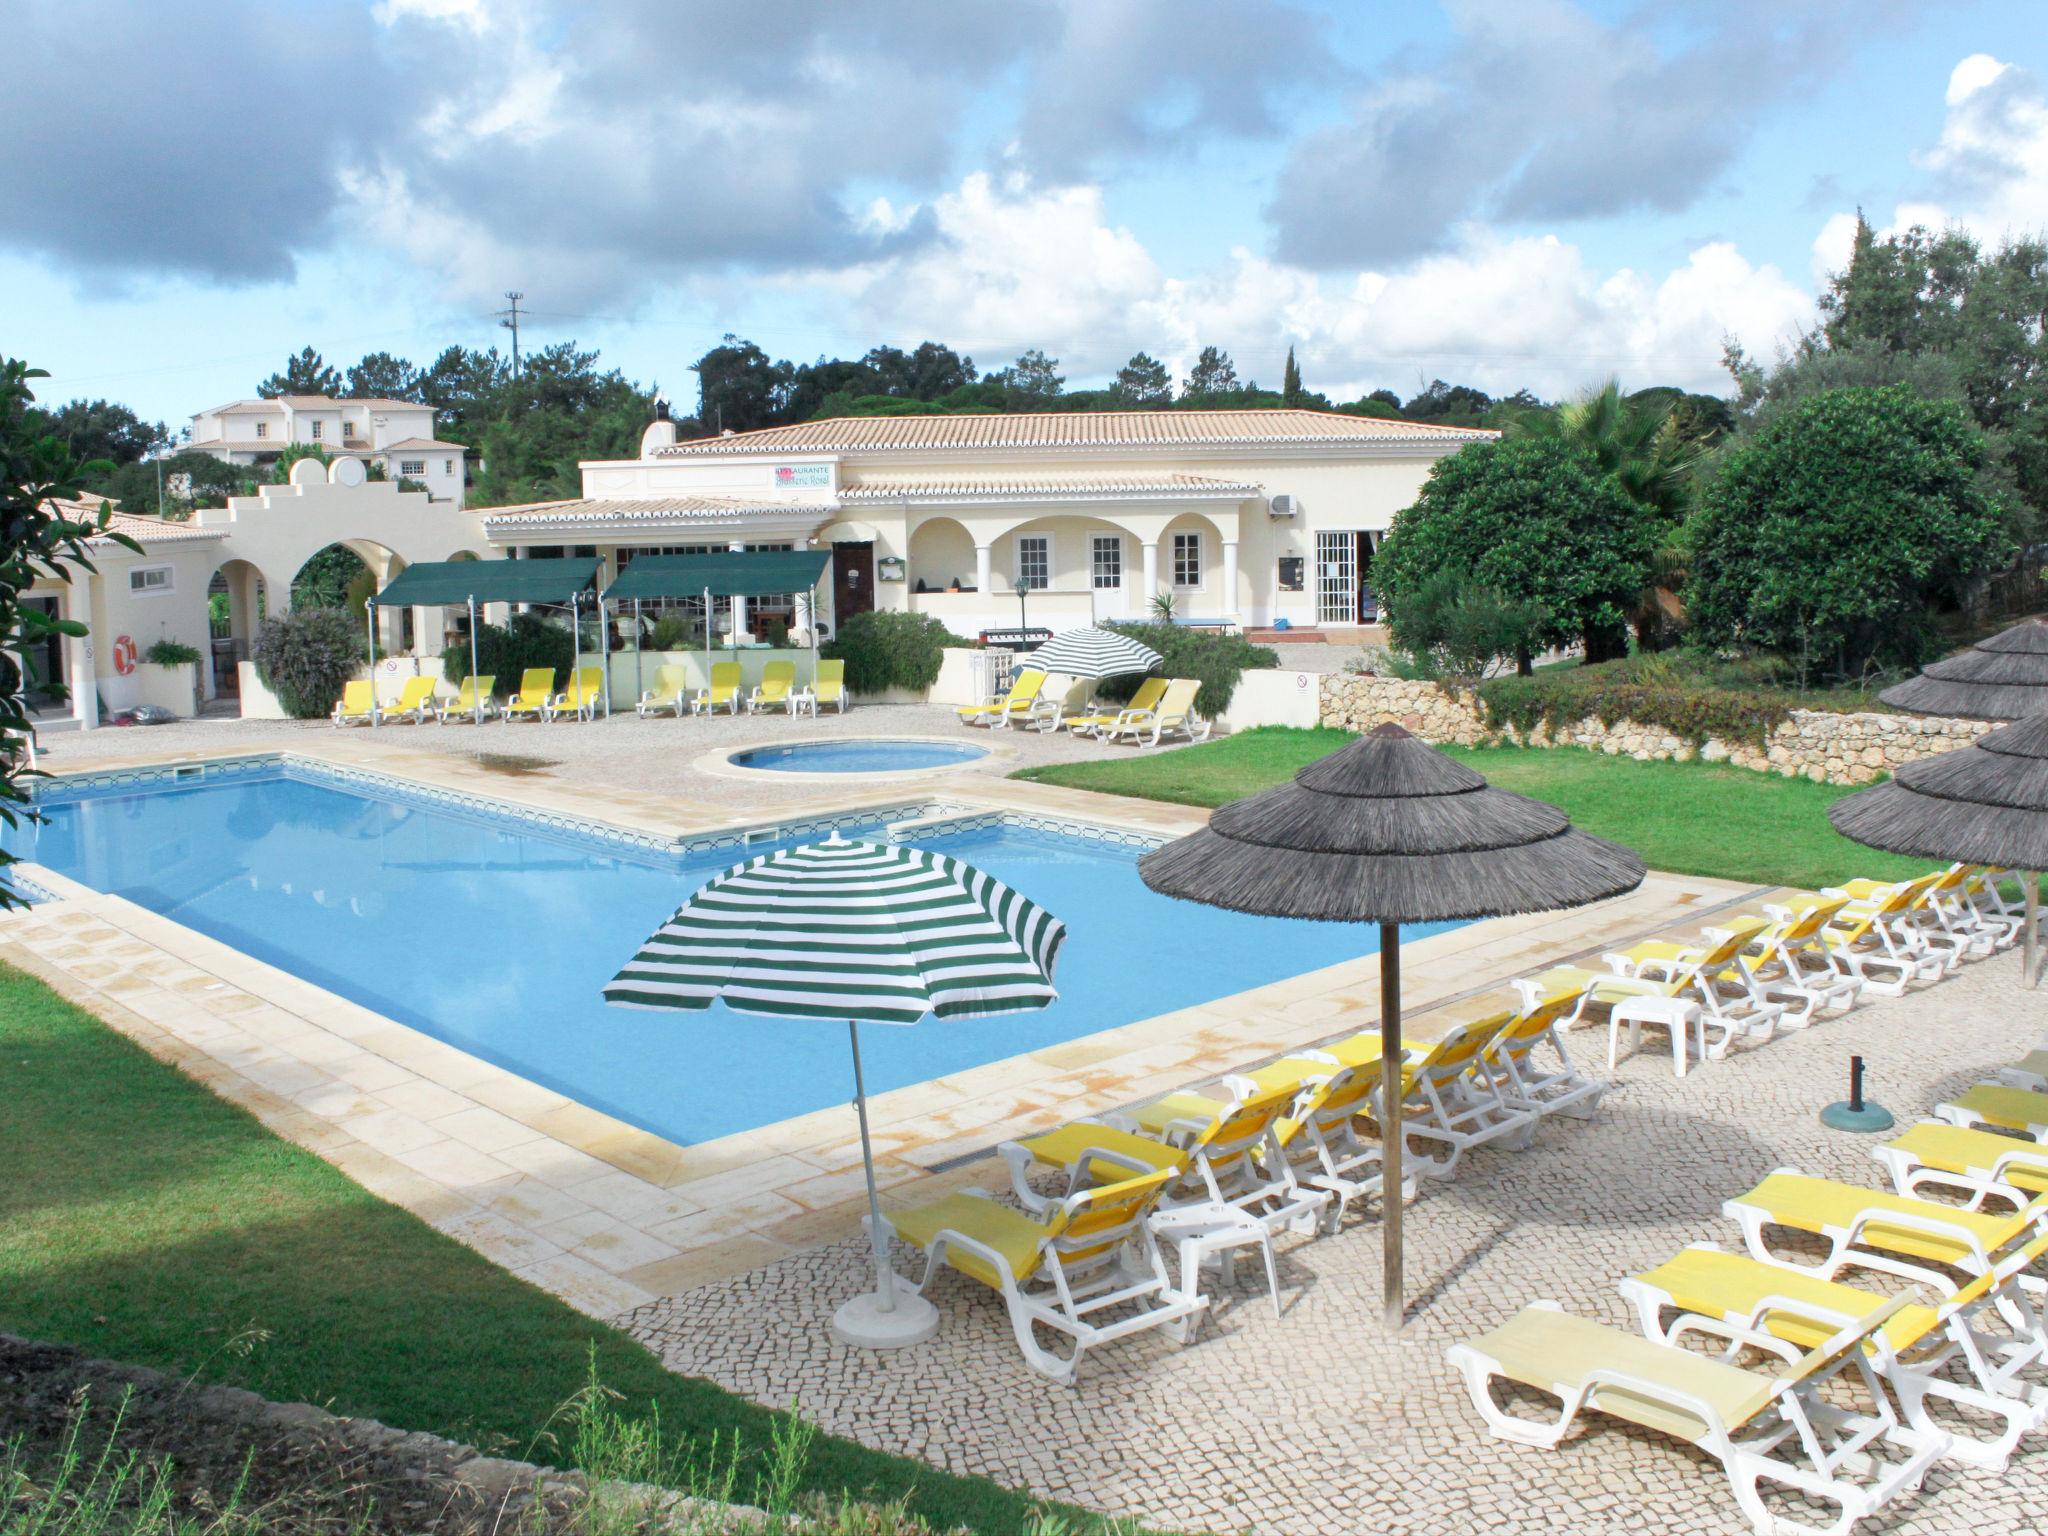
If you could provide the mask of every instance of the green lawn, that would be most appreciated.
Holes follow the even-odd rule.
[[[283,1401],[305,1400],[560,1465],[568,1449],[533,1442],[553,1410],[583,1384],[589,1350],[600,1378],[641,1412],[656,1403],[665,1432],[703,1442],[715,1431],[764,1448],[773,1415],[705,1382],[675,1376],[627,1336],[588,1319],[366,1191],[318,1158],[293,1146],[15,969],[0,969],[0,1329],[187,1376],[231,1382]],[[1034,1500],[993,1485],[819,1436],[807,1469],[809,1487],[901,1499],[937,1526],[997,1533],[1025,1529]],[[1019,1391],[1042,1391],[1020,1371]]]
[[[1932,865],[1863,848],[1835,833],[1825,810],[1848,789],[1706,763],[1646,762],[1577,750],[1504,748],[1447,750],[1499,786],[1558,805],[1583,829],[1638,849],[1652,868],[1757,883],[1817,887],[1860,875],[1878,878],[1907,876]],[[1097,760],[1025,770],[1016,776],[1076,788],[1213,807],[1282,781],[1303,765],[1355,739],[1345,730],[1260,728],[1186,750],[1152,754],[1121,752]]]

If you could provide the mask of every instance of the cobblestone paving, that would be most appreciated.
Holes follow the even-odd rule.
[[[679,1371],[705,1376],[769,1405],[798,1401],[828,1432],[1173,1529],[1289,1533],[1678,1532],[1746,1530],[1718,1466],[1664,1438],[1634,1435],[1605,1420],[1555,1452],[1510,1447],[1488,1439],[1441,1354],[1538,1297],[1628,1327],[1614,1284],[1702,1238],[1740,1245],[1718,1205],[1780,1165],[1882,1187],[1870,1140],[1822,1129],[1816,1110],[1845,1093],[1849,1053],[1866,1055],[1870,1094],[1908,1123],[2034,1045],[2048,1023],[2048,993],[2021,991],[2015,955],[1987,961],[1901,1000],[1882,1000],[1673,1079],[1668,1055],[1650,1051],[1622,1063],[1597,1122],[1550,1121],[1527,1153],[1483,1150],[1468,1157],[1455,1183],[1428,1187],[1407,1220],[1411,1321],[1397,1344],[1379,1334],[1380,1228],[1370,1217],[1318,1242],[1291,1238],[1281,1254],[1285,1314],[1276,1321],[1257,1283],[1241,1281],[1191,1348],[1140,1337],[1090,1356],[1074,1389],[1055,1387],[1022,1367],[999,1300],[956,1274],[934,1285],[943,1324],[934,1342],[892,1355],[850,1351],[831,1341],[825,1323],[835,1303],[862,1287],[866,1247],[852,1238],[632,1312],[619,1320]],[[2037,1435],[2002,1476],[1942,1462],[1923,1491],[1864,1529],[2038,1536],[2048,1525],[2048,1435]],[[1598,1054],[1590,1031],[1575,1037],[1582,1065]],[[1001,1164],[988,1161],[983,1187],[1003,1187]]]

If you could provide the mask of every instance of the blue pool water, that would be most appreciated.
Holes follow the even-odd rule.
[[[848,1101],[851,1075],[844,1028],[728,1012],[666,1015],[605,1007],[599,989],[702,881],[739,861],[732,853],[685,857],[618,850],[589,838],[367,794],[272,768],[245,778],[49,802],[42,825],[5,834],[9,848],[101,892],[114,893],[594,1107],[680,1143],[693,1143]],[[1072,837],[1005,828],[940,835],[931,844],[1008,882],[1070,924],[1057,978],[1062,1000],[1040,1013],[862,1031],[870,1091],[897,1088],[1202,1002],[1353,957],[1375,946],[1374,928],[1249,917],[1157,897],[1137,877],[1134,851]]]
[[[961,764],[987,756],[987,748],[975,744],[875,739],[802,743],[755,748],[733,753],[728,760],[739,767],[771,771],[817,773],[876,773],[924,769]]]

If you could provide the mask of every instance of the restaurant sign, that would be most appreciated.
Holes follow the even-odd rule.
[[[777,488],[796,489],[830,489],[830,466],[822,463],[779,465],[774,468],[774,482]]]

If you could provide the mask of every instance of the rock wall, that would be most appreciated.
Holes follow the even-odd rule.
[[[1774,728],[1764,746],[1709,738],[1700,749],[1662,727],[1622,719],[1609,726],[1592,716],[1557,729],[1539,726],[1523,744],[1547,747],[1572,746],[1645,760],[1688,760],[1692,757],[1840,785],[1865,785],[1903,763],[1967,745],[1995,727],[1989,722],[1904,715],[1794,710],[1790,719]],[[1427,683],[1346,673],[1325,675],[1321,689],[1321,723],[1360,732],[1387,721],[1398,723],[1429,741],[1471,746],[1498,740],[1524,742],[1521,732],[1490,729],[1476,699]]]

